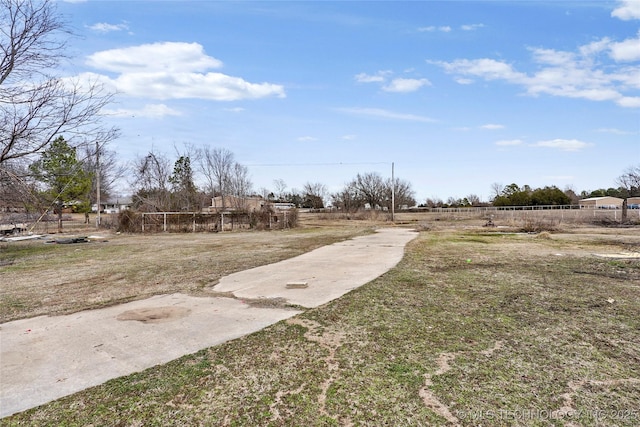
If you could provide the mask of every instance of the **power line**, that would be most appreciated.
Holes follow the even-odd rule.
[[[294,166],[336,166],[371,165],[389,165],[393,162],[335,162],[333,163],[278,163],[256,164],[246,164],[247,167],[271,167]]]

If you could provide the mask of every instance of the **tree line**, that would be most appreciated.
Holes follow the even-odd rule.
[[[222,201],[219,207],[241,209],[243,201],[250,197],[260,198],[273,203],[288,203],[301,208],[321,209],[328,205],[346,212],[354,212],[364,208],[386,210],[397,209],[416,206],[415,193],[410,182],[397,178],[384,178],[378,172],[359,173],[337,192],[329,193],[325,185],[319,182],[307,182],[301,190],[295,189],[288,190],[284,179],[273,180],[274,190],[263,188],[255,192],[247,167],[237,162],[233,153],[226,148],[196,147],[187,146],[183,152],[176,151],[176,160],[172,162],[166,154],[154,151],[138,157],[127,167],[118,166],[115,153],[103,147],[92,150],[85,148],[80,159],[76,149],[68,144],[63,137],[58,137],[41,155],[39,159],[29,165],[30,188],[45,202],[59,206],[72,203],[75,210],[86,211],[95,200],[97,178],[101,181],[101,200],[111,197],[114,183],[125,175],[129,177],[133,206],[136,210],[152,212],[163,211],[198,211],[211,205],[212,198],[219,197]],[[504,186],[496,183],[492,185],[493,197],[487,202],[472,194],[462,199],[449,198],[446,203],[428,198],[420,207],[524,206],[576,205],[581,198],[611,196],[623,198],[640,196],[640,165],[629,167],[616,181],[620,187],[576,193],[573,189],[561,190],[553,185],[533,189],[528,185],[520,186],[514,183]]]
[[[63,207],[86,213],[96,201],[99,183],[101,201],[114,196],[115,183],[127,177],[134,208],[145,211],[195,211],[210,205],[212,197],[221,197],[223,207],[232,207],[249,197],[260,197],[271,202],[291,203],[296,206],[318,209],[330,204],[335,208],[350,212],[365,208],[382,210],[417,205],[411,183],[398,178],[385,178],[375,172],[359,173],[337,192],[329,194],[325,185],[319,182],[307,182],[301,190],[288,190],[284,180],[274,179],[274,190],[254,189],[247,167],[235,161],[233,153],[225,148],[187,147],[172,160],[165,154],[153,151],[137,158],[128,167],[119,163],[117,153],[109,149],[109,143],[119,137],[119,129],[103,125],[100,111],[114,99],[97,81],[75,81],[53,74],[65,56],[66,40],[71,34],[62,17],[57,14],[54,0],[0,0],[0,193],[0,209],[10,206],[22,206],[26,209],[53,210],[61,217]],[[575,204],[581,198],[609,195],[622,198],[640,196],[640,165],[628,168],[616,181],[617,187],[576,194],[572,189],[561,190],[554,186],[534,189],[528,186],[492,184],[492,199],[485,202],[473,193],[461,199],[428,199],[419,205],[432,207],[549,205]]]
[[[425,202],[420,204],[421,207],[444,208],[476,207],[491,206],[546,206],[577,205],[580,200],[588,198],[610,196],[625,200],[631,197],[640,197],[640,164],[627,168],[622,175],[616,178],[617,187],[604,188],[593,190],[583,190],[578,194],[571,188],[561,189],[556,186],[547,186],[539,188],[533,188],[527,184],[520,186],[516,182],[505,186],[496,182],[491,185],[491,198],[487,201],[483,201],[479,196],[472,194],[462,198],[449,197],[446,201],[435,198],[427,198]]]

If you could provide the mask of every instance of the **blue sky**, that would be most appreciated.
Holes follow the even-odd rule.
[[[396,177],[410,181],[419,203],[428,198],[464,197],[472,193],[489,200],[492,184],[571,187],[577,192],[612,187],[626,168],[640,163],[640,1],[422,1],[322,2],[158,1],[80,1],[58,2],[58,8],[78,35],[68,45],[73,59],[65,71],[69,76],[97,79],[118,93],[105,121],[121,129],[121,137],[110,144],[124,163],[155,149],[173,158],[186,145],[225,148],[233,152],[237,161],[248,167],[255,190],[275,189],[274,180],[283,180],[289,189],[301,189],[306,182],[322,182],[333,193],[358,173],[377,172],[389,178],[393,162]]]

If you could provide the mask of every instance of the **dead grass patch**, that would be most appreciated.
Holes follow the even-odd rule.
[[[321,246],[371,232],[368,227],[316,227],[281,231],[263,232],[211,233],[132,235],[115,234],[109,235],[107,241],[74,245],[48,245],[40,241],[30,241],[7,243],[0,246],[0,272],[4,285],[0,289],[0,322],[47,314],[63,314],[86,309],[102,307],[160,294],[179,293],[208,296],[219,278],[234,272],[290,258]]]
[[[597,229],[556,233],[548,240],[528,234],[479,233],[469,229],[426,231],[408,245],[404,259],[394,270],[332,302],[248,336],[100,386],[2,420],[3,425],[214,425],[229,426],[252,425],[391,425],[598,426],[602,425],[633,426],[640,425],[640,299],[638,292],[640,261],[620,262],[592,256],[603,250],[620,251],[626,243],[640,240],[640,229],[629,230],[623,235]]]

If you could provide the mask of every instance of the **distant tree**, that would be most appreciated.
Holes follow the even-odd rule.
[[[238,163],[234,163],[229,180],[228,190],[230,194],[234,196],[236,205],[235,208],[240,209],[246,209],[246,199],[253,191],[253,185],[250,179],[249,172],[247,167]]]
[[[546,187],[537,189],[532,192],[530,196],[530,201],[531,205],[537,206],[552,205],[567,205],[571,203],[570,198],[562,191],[558,188],[554,186]]]
[[[571,187],[566,187],[564,190],[564,194],[569,198],[570,204],[574,205],[578,204],[581,197],[576,194],[575,190]]]
[[[207,181],[207,190],[212,197],[219,195],[222,199],[222,207],[225,208],[227,196],[231,193],[230,187],[235,161],[233,153],[225,148],[213,148],[205,147],[200,150],[199,161],[200,168],[204,175]]]
[[[373,209],[384,206],[388,196],[387,186],[380,173],[370,173],[358,174],[354,180],[353,185],[359,194],[359,196]]]
[[[297,207],[310,208],[310,200],[306,199],[300,191],[296,189],[292,189],[291,191],[284,194],[282,202],[291,203]]]
[[[588,197],[608,197],[606,196],[613,197],[624,198],[626,193],[625,193],[624,189],[620,188],[615,188],[611,187],[606,189],[602,188],[590,192]]]
[[[527,206],[531,205],[531,196],[532,190],[527,184],[521,189],[517,184],[513,183],[512,184],[505,186],[500,196],[494,198],[493,203],[494,206]]]
[[[607,194],[607,190],[605,189],[598,189],[596,190],[590,191],[586,198],[597,197],[605,197]]]
[[[425,206],[431,208],[440,208],[444,206],[444,203],[441,198],[433,197],[431,198],[427,198],[423,206]]]
[[[125,177],[127,170],[126,165],[120,163],[118,153],[108,149],[106,143],[100,144],[87,144],[82,147],[82,166],[86,173],[90,174],[93,178],[90,196],[91,203],[96,203],[98,173],[100,181],[100,195],[101,201],[107,200],[112,197],[115,191],[115,186],[117,181]]]
[[[462,205],[462,201],[460,198],[456,198],[452,196],[451,196],[449,197],[448,197],[445,203],[445,207],[454,208],[460,207]]]
[[[482,202],[479,196],[475,194],[468,194],[465,199],[467,200],[469,206],[481,206],[482,204]]]
[[[358,174],[353,180],[348,183],[342,191],[331,195],[332,205],[341,209],[352,212],[365,207],[368,205],[371,209],[378,209],[382,208],[391,209],[392,193],[392,182],[390,178],[386,180],[377,172],[370,173]],[[414,193],[409,182],[395,177],[394,197],[396,209],[404,205],[411,206],[415,206],[416,202],[414,197]]]
[[[366,202],[358,190],[354,181],[346,184],[344,188],[338,192],[332,194],[331,197],[333,206],[345,212],[349,212],[350,213],[355,212],[364,207]]]
[[[327,192],[327,188],[324,184],[317,182],[314,183],[308,182],[303,186],[304,197],[303,195],[304,203],[304,207],[315,209],[319,209],[324,208],[324,200],[326,196]]]
[[[622,175],[617,178],[616,182],[619,186],[620,195],[623,199],[622,221],[626,221],[627,218],[628,198],[633,197],[640,196],[640,164],[629,167]]]
[[[493,200],[496,198],[501,196],[504,189],[504,185],[500,183],[494,183],[492,184],[491,185],[491,200]]]
[[[275,179],[273,182],[274,187],[274,191],[275,197],[277,201],[284,202],[286,197],[285,198],[287,186],[286,182],[282,179]]]
[[[171,170],[170,161],[162,154],[151,151],[146,156],[137,158],[134,162],[133,181],[132,186],[135,191],[133,198],[133,205],[137,210],[156,212],[169,211],[171,208],[171,200],[169,188],[169,178],[171,175]]]
[[[412,189],[411,183],[405,180],[399,178],[395,178],[394,197],[395,204],[394,208],[398,209],[404,206],[412,207],[416,205],[416,201],[414,197],[415,193]],[[386,183],[386,195],[385,199],[387,200],[386,207],[390,209],[391,207],[391,192],[392,182],[390,177]]]
[[[175,162],[172,175],[168,179],[172,190],[173,206],[179,210],[188,211],[201,208],[198,205],[198,192],[194,182],[193,171],[191,167],[191,161],[189,156],[182,156]]]
[[[46,202],[54,207],[54,211],[58,216],[58,230],[62,231],[62,211],[64,206],[74,206],[75,210],[81,212],[86,212],[90,211],[89,192],[91,188],[91,175],[82,168],[82,163],[76,158],[76,149],[68,144],[62,136],[54,140],[47,150],[43,152],[39,160],[31,164],[30,169],[36,180],[44,184],[45,188],[42,194]]]

